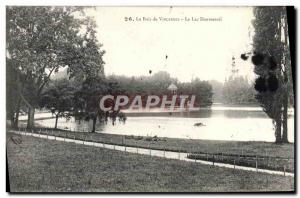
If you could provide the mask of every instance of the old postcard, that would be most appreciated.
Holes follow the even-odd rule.
[[[295,125],[294,120],[295,108],[295,46],[294,7],[278,6],[238,6],[232,7],[202,6],[85,6],[6,6],[6,121],[7,191],[14,193],[35,192],[207,192],[215,193],[234,192],[295,192]]]

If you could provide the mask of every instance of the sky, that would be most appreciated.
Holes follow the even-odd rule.
[[[232,63],[232,56],[236,57],[236,66],[239,70],[240,75],[245,75],[250,79],[254,78],[253,68],[250,62],[245,62],[240,59],[240,54],[251,51],[251,38],[253,35],[253,29],[251,23],[253,16],[252,7],[98,7],[94,9],[88,9],[86,14],[94,18],[97,25],[97,37],[106,52],[103,58],[106,63],[104,67],[106,76],[111,74],[131,76],[148,75],[150,70],[154,73],[160,71],[167,71],[172,76],[183,82],[187,82],[194,78],[198,77],[202,80],[213,80],[223,81],[229,77]],[[174,21],[160,21],[160,17],[171,19]],[[124,20],[130,17],[135,21]],[[211,22],[206,20],[211,18]],[[139,22],[136,17],[141,19]]]

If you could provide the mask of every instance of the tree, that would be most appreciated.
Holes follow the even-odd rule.
[[[211,106],[212,104],[212,95],[213,97],[212,87],[209,83],[208,81],[199,81],[201,80],[197,78],[191,81],[192,89],[192,94],[193,92],[196,96],[196,103],[197,101],[199,105],[200,103],[200,106]]]
[[[177,81],[177,79],[171,77],[169,73],[165,71],[159,71],[155,73],[147,78],[146,80],[149,85],[150,90],[148,91],[152,94],[156,94],[158,95],[165,94],[169,85],[172,83],[176,83]]]
[[[17,73],[20,72],[10,65],[12,65],[13,63],[14,62],[8,59],[7,60],[6,79],[6,110],[7,118],[11,121],[11,125],[14,129],[18,127],[18,120],[20,111],[23,106],[23,104],[19,95],[18,92],[19,87],[18,86],[18,76],[21,75]]]
[[[253,64],[255,65],[255,72],[258,76],[255,82],[255,88],[258,92],[256,96],[257,99],[267,114],[272,119],[275,126],[275,143],[287,142],[287,114],[289,94],[292,86],[291,79],[291,67],[288,37],[286,9],[285,7],[256,7],[254,10],[255,20],[252,22],[255,29],[255,33],[253,41],[254,52],[255,52],[251,59]]]
[[[238,77],[230,78],[224,82],[222,92],[223,102],[229,104],[245,104],[256,103],[255,94],[256,94],[255,90],[253,86],[248,80],[248,79],[242,76],[236,76]]]
[[[27,128],[34,128],[34,118],[35,108],[38,107],[38,101],[45,86],[49,83],[51,75],[59,70],[60,68],[67,67],[71,78],[78,74],[82,74],[81,77],[84,77],[83,73],[96,73],[100,70],[103,70],[103,66],[102,56],[104,52],[100,50],[101,46],[95,38],[95,23],[89,18],[80,19],[75,17],[76,13],[83,12],[82,8],[76,7],[7,7],[7,15],[6,19],[7,29],[7,38],[6,42],[7,46],[7,58],[13,62],[10,66],[17,70],[18,93],[23,102],[28,108],[28,119]],[[97,61],[94,60],[96,57]]]
[[[120,111],[120,109],[114,110],[114,102],[109,100],[105,105],[106,107],[110,106],[113,110],[109,111],[103,111],[99,106],[100,99],[105,95],[112,95],[114,96],[123,94],[123,93],[118,85],[118,83],[109,81],[101,77],[97,76],[92,77],[90,76],[85,80],[75,94],[74,101],[74,115],[76,120],[82,120],[87,121],[92,120],[92,131],[90,131],[95,133],[97,120],[99,120],[99,122],[103,122],[107,123],[109,117],[112,121],[113,125],[114,125],[117,117],[119,117],[119,120],[125,122],[126,118],[125,114]]]
[[[93,121],[93,125],[92,132],[95,132],[95,130],[97,118],[102,121],[102,118],[104,118],[104,113],[100,110],[99,105],[100,94],[103,94],[106,90],[106,88],[103,82],[103,78],[87,78],[82,84],[80,88],[76,91],[74,99],[74,115],[76,120],[83,120],[87,121],[91,120]]]
[[[51,110],[52,114],[54,114],[56,119],[54,128],[56,129],[57,127],[58,118],[60,117],[64,117],[67,119],[69,119],[71,115],[73,108],[74,93],[75,89],[72,85],[68,80],[64,79],[65,80],[60,80],[52,82],[46,89],[42,94],[42,96],[40,102],[40,107],[44,107]]]
[[[213,103],[222,103],[223,101],[223,88],[224,84],[221,82],[214,80],[210,80],[209,82],[212,86],[213,96],[212,101],[213,99]]]
[[[196,96],[195,101],[195,106],[202,106],[200,107],[207,106],[211,106],[212,104],[212,97],[213,95],[212,88],[211,84],[207,81],[202,81],[198,78],[196,78],[191,81],[192,82],[184,83],[178,83],[178,90],[177,92],[182,95],[194,95]]]

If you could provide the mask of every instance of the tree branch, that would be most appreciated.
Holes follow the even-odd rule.
[[[53,67],[50,71],[50,72],[46,78],[45,79],[41,86],[40,86],[38,90],[38,94],[37,95],[39,96],[42,90],[46,84],[49,80],[52,73],[57,67]]]
[[[21,98],[29,108],[33,108],[31,104],[27,101],[21,92],[19,90],[19,94]]]

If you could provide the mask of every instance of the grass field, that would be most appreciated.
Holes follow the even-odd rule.
[[[48,134],[63,137],[74,138],[82,140],[93,141],[121,145],[125,145],[133,147],[149,148],[163,150],[186,152],[197,154],[195,155],[190,155],[190,158],[195,158],[205,160],[207,159],[211,161],[213,159],[218,162],[254,167],[256,167],[256,158],[258,161],[258,168],[282,171],[294,172],[294,143],[284,144],[278,144],[267,142],[262,142],[250,141],[246,142],[236,141],[225,141],[207,140],[185,139],[138,136],[129,136],[100,133],[76,132],[72,132],[64,130],[57,130],[47,129],[49,130],[42,129],[41,132],[38,128],[37,133]]]
[[[199,152],[216,153],[231,154],[242,155],[240,154],[249,155],[255,155],[268,156],[288,158],[294,158],[294,143],[282,144],[276,144],[271,142],[255,141],[229,141],[211,140],[189,139],[170,138],[138,136],[118,135],[102,133],[74,132],[76,133],[65,130],[60,130],[48,129],[47,134],[53,134],[57,136],[67,137],[72,138],[76,135],[76,139],[96,141],[99,142],[123,145],[134,146],[164,150],[187,152]],[[42,134],[46,134],[46,129],[43,129]],[[35,130],[38,134],[39,129]]]
[[[10,187],[12,192],[124,192],[159,192],[178,191],[207,192],[250,191],[294,191],[294,178],[245,171],[235,170],[198,164],[195,163],[127,153],[82,145],[42,139],[32,137],[7,134],[7,148],[9,171]]]

